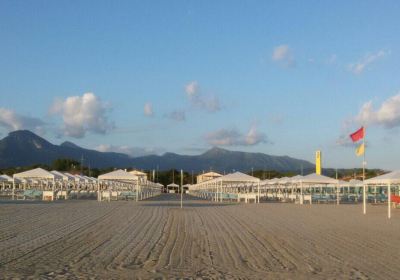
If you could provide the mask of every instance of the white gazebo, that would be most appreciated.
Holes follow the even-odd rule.
[[[174,183],[170,183],[172,184],[168,184],[167,187],[167,192],[170,193],[178,193],[179,191],[179,185]]]
[[[160,194],[160,186],[150,181],[143,182],[139,177],[123,170],[119,169],[99,176],[97,181],[98,189],[98,200],[101,201],[104,197],[110,201],[112,196],[117,199],[120,197],[124,197],[127,199],[130,197],[135,197],[136,201],[154,196]],[[106,187],[105,191],[100,190],[102,187]]]
[[[106,198],[110,201],[112,195],[118,198],[118,195],[121,190],[128,191],[133,191],[133,186],[135,186],[135,197],[137,202],[139,198],[138,194],[139,192],[139,180],[138,176],[134,175],[123,170],[120,169],[98,176],[98,201],[100,201],[104,198]],[[105,183],[107,187],[107,191],[101,191],[102,183]],[[110,190],[111,187],[111,192]]]
[[[15,200],[15,188],[16,180],[26,180],[30,184],[29,182],[34,182],[38,184],[43,191],[43,199],[50,200],[54,200],[54,195],[56,183],[56,180],[62,180],[62,177],[41,168],[38,168],[30,170],[24,172],[13,174],[13,190],[12,199]],[[47,189],[51,186],[51,191]],[[46,188],[46,190],[42,189]]]
[[[388,218],[391,218],[391,188],[395,186],[399,187],[400,185],[400,170],[396,170],[398,171],[393,171],[389,173],[372,178],[364,181],[365,186],[387,186],[387,190]]]
[[[260,193],[260,179],[240,172],[235,172],[210,180],[191,186],[190,191],[192,194],[192,190],[196,194],[202,197],[211,199],[217,202],[219,201],[221,202],[225,199],[235,200],[239,201],[243,197],[246,203],[249,199],[254,199],[254,201],[259,203]],[[255,188],[257,188],[257,192],[253,192]],[[251,189],[251,192],[248,191]]]

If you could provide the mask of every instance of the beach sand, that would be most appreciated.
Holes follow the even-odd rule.
[[[386,218],[386,206],[368,206],[367,216],[362,215],[362,205],[301,205],[272,203],[252,204],[218,204],[185,196],[184,209],[179,209],[178,195],[163,195],[153,199],[139,202],[127,201],[106,202],[88,201],[61,201],[53,203],[35,202],[0,202],[0,278],[18,277],[22,278],[65,279],[83,278],[104,279],[194,278],[217,279],[400,279],[400,210],[394,210],[392,220]]]

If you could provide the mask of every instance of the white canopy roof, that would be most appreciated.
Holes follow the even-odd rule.
[[[289,182],[293,184],[294,183],[298,183],[299,181],[300,180],[304,177],[300,175],[297,175],[289,178]]]
[[[19,173],[14,174],[13,177],[19,179],[24,179],[22,178],[31,179],[52,179],[50,180],[58,179],[62,179],[62,177],[54,174],[48,171],[41,168],[38,168]]]
[[[148,175],[144,172],[137,170],[134,170],[127,172],[137,176],[146,176]]]
[[[289,183],[290,178],[286,177],[281,177],[283,178],[278,179],[278,183],[281,184],[285,184]]]
[[[382,175],[366,180],[365,179],[365,184],[374,185],[379,185],[396,184],[400,184],[400,170],[396,170],[398,171],[395,171]]]
[[[212,171],[211,172],[203,173],[204,174],[200,174],[197,176],[202,176],[215,177],[219,177],[224,176],[220,174]]]
[[[180,186],[174,183],[170,183],[172,184],[167,185],[167,187],[178,187]]]
[[[123,170],[120,169],[98,176],[98,180],[113,180],[132,181],[136,181],[138,180],[138,176],[134,175]]]
[[[60,179],[61,177],[63,181],[70,181],[74,180],[73,177],[71,177],[67,175],[56,170],[53,170],[49,172],[59,177]]]
[[[363,184],[363,182],[359,180],[353,179],[349,180],[351,181],[341,181],[340,179],[339,184],[342,186],[354,187],[358,186],[362,186]]]
[[[326,176],[315,174],[317,173],[312,173],[314,174],[310,174],[298,180],[298,183],[307,184],[337,184],[340,182],[337,180]]]
[[[0,175],[0,180],[1,182],[5,182],[9,181],[7,182],[12,182],[13,178],[12,180],[12,177],[9,176],[4,174],[5,175]]]
[[[236,173],[231,173],[221,177],[215,179],[212,181],[216,181],[221,182],[219,181],[228,182],[244,182],[242,183],[251,182],[260,182],[260,179],[240,172],[234,172]]]
[[[274,185],[278,183],[279,182],[279,178],[273,178],[273,179],[266,181],[266,184],[270,185]]]

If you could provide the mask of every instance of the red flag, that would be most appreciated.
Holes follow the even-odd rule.
[[[359,140],[364,138],[365,134],[365,132],[364,127],[361,127],[361,128],[352,134],[350,136],[353,142],[355,142],[359,141]]]

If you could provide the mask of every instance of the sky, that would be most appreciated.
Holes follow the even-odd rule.
[[[0,1],[0,137],[5,137],[11,130],[28,129],[56,144],[71,141],[83,147],[105,151],[118,151],[134,156],[156,153],[173,152],[181,154],[199,154],[214,146],[233,150],[282,155],[314,161],[315,151],[322,150],[324,167],[353,168],[361,166],[363,160],[355,155],[355,144],[351,143],[349,134],[366,125],[366,165],[371,168],[400,169],[400,151],[398,147],[400,130],[400,1],[20,1]]]

